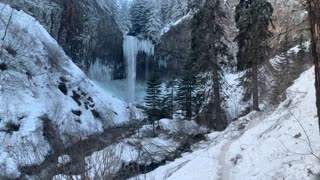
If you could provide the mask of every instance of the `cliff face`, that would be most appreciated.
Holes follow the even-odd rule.
[[[161,42],[156,46],[155,51],[158,61],[159,67],[163,67],[159,70],[164,71],[170,71],[166,74],[175,74],[182,71],[184,62],[187,60],[190,55],[191,41],[191,19],[185,19],[180,23],[173,27],[166,33],[161,37]]]
[[[287,34],[283,32],[288,32],[289,47],[296,45],[301,33],[307,25],[307,21],[305,21],[307,14],[302,4],[299,0],[270,0],[270,2],[273,6],[274,10],[273,21],[273,25],[269,28],[276,36],[272,39],[271,44],[275,52],[271,53],[274,54],[280,53],[277,49],[283,51],[282,47],[285,40],[285,34]],[[174,26],[169,29],[161,38],[161,42],[156,47],[156,55],[161,57],[169,69],[177,69],[181,68],[182,63],[185,58],[183,55],[188,55],[190,50],[191,34],[191,17]],[[237,50],[237,45],[233,41],[236,36],[238,31],[235,24],[234,18],[236,5],[239,3],[239,0],[228,0],[225,5],[225,9],[227,13],[227,17],[223,22],[229,42],[228,43],[235,56]]]
[[[73,60],[76,64],[86,72],[92,71],[92,64],[102,64],[107,65],[110,70],[108,78],[119,78],[123,77],[125,68],[124,65],[122,47],[123,38],[122,33],[111,12],[106,4],[93,0],[7,0],[8,4],[17,9],[21,9],[36,18],[61,45],[66,52]],[[92,75],[97,72],[91,72]]]
[[[50,173],[54,175],[59,171],[48,171],[59,163],[58,158],[67,148],[75,146],[80,141],[95,136],[89,143],[94,144],[96,134],[101,134],[104,130],[108,131],[116,125],[119,126],[128,121],[127,104],[115,98],[95,85],[71,60],[56,41],[52,38],[39,22],[22,11],[15,10],[6,5],[0,3],[1,18],[0,25],[0,98],[0,138],[2,142],[0,149],[0,179],[52,179]],[[36,175],[40,176],[35,178],[29,176]],[[99,145],[104,143],[98,141]]]

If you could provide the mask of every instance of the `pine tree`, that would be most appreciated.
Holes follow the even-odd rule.
[[[253,110],[259,110],[259,106],[258,69],[258,65],[263,62],[266,58],[266,53],[269,47],[268,46],[267,39],[273,34],[267,29],[271,21],[271,17],[273,12],[273,8],[271,4],[266,0],[240,0],[240,1],[236,8],[236,12],[235,19],[238,30],[239,28],[239,33],[235,40],[238,44],[239,49],[237,57],[238,61],[237,66],[238,70],[251,69],[251,88],[253,103]]]
[[[129,31],[131,27],[130,14],[131,1],[123,0],[118,0],[117,3],[117,7],[115,17],[117,21],[118,22],[121,29],[125,31]]]
[[[160,41],[160,31],[162,27],[161,14],[159,8],[155,5],[157,4],[151,1],[151,5],[149,6],[148,15],[147,13],[148,21],[146,25],[145,30],[145,31],[147,38],[148,38],[154,42],[156,42],[155,43]]]
[[[227,125],[227,120],[224,111],[222,107],[223,98],[221,94],[221,80],[223,76],[221,67],[224,62],[225,57],[229,56],[229,51],[227,46],[224,41],[225,33],[224,29],[219,22],[221,18],[225,17],[225,13],[222,11],[222,7],[219,0],[207,0],[202,8],[198,12],[194,17],[193,21],[192,32],[192,47],[193,55],[194,67],[197,73],[201,73],[210,72],[211,76],[212,86],[212,96],[211,100],[210,105],[207,106],[211,108],[206,110],[206,119],[208,119],[207,125],[217,130],[224,130]]]
[[[147,28],[149,10],[148,5],[148,1],[144,0],[135,0],[132,5],[131,9],[130,10],[131,22],[132,26],[130,31],[129,31],[128,35],[137,36],[144,36]]]
[[[194,74],[191,70],[192,68],[191,64],[187,64],[184,70],[185,71],[183,74],[181,79],[178,84],[178,90],[176,99],[181,108],[185,113],[185,117],[187,120],[191,120],[193,116],[194,108],[194,93],[196,86],[196,78]]]
[[[306,42],[306,39],[302,33],[299,38],[299,49],[298,56],[301,58],[304,56],[307,51],[307,48],[306,48],[304,43]]]
[[[145,110],[145,114],[148,116],[149,122],[150,120],[153,126],[153,132],[155,136],[155,126],[154,122],[161,116],[161,112],[160,107],[162,101],[161,96],[161,83],[158,76],[154,74],[152,74],[150,78],[147,82],[146,95],[144,99],[146,104],[147,109]]]
[[[175,109],[174,110],[175,104],[175,95],[176,87],[177,83],[176,80],[172,79],[166,82],[166,93],[163,97],[163,100],[162,115],[166,117],[162,117],[165,118],[172,118],[173,120],[173,117]]]
[[[174,1],[172,0],[162,0],[160,13],[161,13],[161,17],[162,21],[164,24],[168,24],[171,18],[172,12],[171,14],[172,10],[172,9]]]

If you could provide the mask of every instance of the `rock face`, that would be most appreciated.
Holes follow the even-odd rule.
[[[273,55],[281,52],[275,51],[282,46],[285,39],[285,33],[282,33],[288,31],[289,41],[292,42],[289,46],[294,46],[299,38],[302,30],[306,27],[307,22],[305,21],[307,14],[299,0],[270,0],[270,3],[274,6],[273,26],[269,28],[275,34],[282,34],[272,39],[272,45],[275,50]],[[168,69],[180,69],[182,64],[181,60],[186,59],[180,55],[187,55],[190,49],[191,35],[191,24],[190,19],[183,21],[177,25],[173,27],[162,36],[160,44],[156,46],[156,55],[160,57],[160,59],[164,60],[167,65]],[[228,0],[224,7],[227,13],[227,18],[223,22],[226,28],[226,33],[229,40],[228,44],[234,53],[235,56],[237,49],[237,45],[233,41],[237,33],[237,29],[235,25],[234,17],[234,13],[235,7],[239,2],[239,0]]]
[[[0,31],[1,36],[0,43],[0,136],[2,143],[0,149],[0,179],[16,178],[23,179],[20,175],[29,174],[23,170],[32,168],[35,164],[42,166],[49,156],[53,154],[60,155],[61,150],[93,135],[99,134],[116,126],[120,126],[128,121],[127,104],[113,97],[96,86],[71,60],[55,40],[49,34],[38,21],[21,11],[14,10],[8,6],[0,3],[1,14]],[[52,179],[50,178],[38,178],[42,179]],[[58,160],[57,156],[54,161]]]
[[[171,72],[162,74],[175,74],[182,71],[184,64],[190,55],[191,41],[191,19],[186,19],[179,23],[178,25],[174,26],[166,33],[161,37],[161,42],[156,47],[155,52],[158,60],[158,64],[160,68],[160,72],[162,71]]]
[[[5,2],[17,9],[21,9],[37,19],[59,43],[67,53],[80,68],[89,74],[93,75],[101,70],[95,68],[92,64],[105,65],[110,69],[107,79],[113,79],[122,78],[125,73],[125,64],[123,58],[122,46],[123,38],[122,33],[111,12],[108,8],[107,3],[102,3],[95,0],[8,0]]]
[[[283,45],[287,34],[288,34],[287,39],[291,47],[295,45],[300,37],[301,33],[305,34],[307,36],[308,32],[304,32],[308,25],[308,21],[306,21],[307,16],[307,12],[303,6],[303,3],[299,0],[268,0],[272,5],[274,9],[272,20],[273,20],[272,24],[269,29],[274,33],[275,37],[271,39],[271,46],[275,49],[281,48]],[[234,14],[235,14],[234,10],[236,6],[239,2],[239,0],[228,0],[228,6],[230,10],[228,12],[228,16],[226,24],[228,25],[227,33],[230,33],[230,38],[234,38],[237,34],[237,30],[235,26],[234,18]],[[278,51],[274,51],[273,55],[281,52]]]

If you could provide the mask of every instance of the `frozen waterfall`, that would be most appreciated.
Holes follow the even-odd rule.
[[[123,49],[123,50],[127,65],[127,70],[128,90],[128,101],[129,103],[133,103],[135,99],[135,95],[136,77],[136,66],[137,56],[139,52],[141,52],[145,53],[149,56],[155,55],[154,54],[154,47],[153,43],[149,40],[141,40],[136,37],[132,36],[124,36]]]
[[[114,66],[112,65],[107,65],[103,64],[101,60],[99,59],[97,59],[94,63],[90,64],[88,71],[88,77],[93,80],[100,81],[109,81],[113,79],[112,75]]]

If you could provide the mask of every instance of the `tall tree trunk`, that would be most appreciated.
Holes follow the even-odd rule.
[[[212,86],[213,92],[213,97],[214,103],[213,101],[214,108],[214,112],[215,118],[212,120],[215,121],[209,124],[212,124],[217,127],[212,127],[219,131],[225,129],[227,125],[226,120],[226,119],[224,116],[223,109],[222,111],[221,104],[222,104],[221,101],[220,89],[219,74],[216,66],[215,68],[212,72],[213,76],[213,88]]]
[[[259,91],[258,84],[259,86],[258,77],[258,64],[256,63],[254,63],[252,67],[252,90],[253,106],[253,110],[259,111],[260,110],[259,107]]]
[[[311,37],[312,53],[314,58],[315,74],[315,78],[316,98],[316,102],[318,118],[319,129],[320,127],[320,20],[319,22],[320,16],[320,1],[318,0],[308,0],[309,12],[309,17],[311,33],[312,39]]]
[[[191,120],[192,118],[192,88],[190,84],[188,84],[187,97],[187,105],[186,109],[187,107],[186,114],[187,120]],[[188,83],[190,83],[189,81]]]

